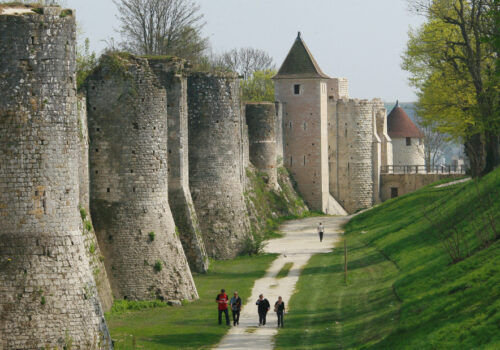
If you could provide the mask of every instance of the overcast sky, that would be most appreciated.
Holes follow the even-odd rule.
[[[380,97],[387,101],[412,101],[416,98],[414,92],[407,82],[407,73],[400,68],[401,61],[400,57],[406,45],[408,28],[420,25],[422,18],[408,13],[407,0],[198,0],[205,18],[206,24],[204,31],[209,38],[214,52],[220,52],[237,47],[245,47],[249,46],[265,50],[273,57],[279,67],[289,50],[299,31],[324,72],[332,77],[346,77],[349,81],[350,97],[367,98]],[[120,36],[113,30],[119,27],[116,7],[111,0],[66,0],[67,6],[77,10],[77,19],[84,31],[84,35],[90,39],[92,49],[99,52],[107,45],[102,41],[114,36],[118,40]]]

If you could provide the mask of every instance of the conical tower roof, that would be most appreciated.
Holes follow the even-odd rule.
[[[299,78],[321,78],[330,79],[327,75],[321,71],[316,61],[312,55],[304,41],[302,40],[300,31],[295,41],[283,63],[278,72],[273,78],[276,79]]]
[[[407,138],[405,137],[419,138],[423,137],[423,135],[404,110],[404,109],[399,106],[399,102],[397,101],[395,106],[389,114],[387,120],[388,133],[391,138]]]

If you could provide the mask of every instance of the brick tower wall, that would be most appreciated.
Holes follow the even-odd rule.
[[[277,156],[276,127],[276,111],[274,103],[248,103],[245,107],[246,122],[248,126],[249,139],[250,161],[259,171],[266,172],[269,177],[269,184],[273,186],[277,186]]]
[[[327,93],[326,82],[322,79],[275,79],[275,92],[277,101],[283,103],[283,132],[284,154],[284,164],[298,185],[298,190],[311,209],[325,212],[329,199],[328,162]],[[300,85],[300,94],[295,94],[294,85]]]
[[[188,79],[189,161],[190,172],[189,177],[191,193],[200,224],[207,253],[212,257],[222,259],[235,257],[243,248],[243,244],[250,233],[250,226],[244,196],[244,163],[243,145],[244,141],[244,118],[241,113],[240,90],[239,81],[235,75],[213,75],[202,73],[193,73]]]
[[[0,15],[0,218],[0,348],[9,349],[62,348],[70,342],[75,349],[110,348],[109,336],[86,251],[78,207],[79,197],[79,149],[75,68],[75,19],[71,11],[45,7],[40,12],[18,15]]]
[[[183,248],[189,263],[191,270],[203,273],[207,271],[209,263],[202,237],[201,231],[190,192],[189,185],[188,132],[187,89],[187,83],[185,61],[177,59],[148,59],[150,66],[158,77],[160,83],[165,89],[167,93],[168,133],[168,150],[169,202],[176,225],[178,229]]]
[[[77,103],[78,123],[79,151],[79,203],[80,215],[83,225],[83,230],[85,249],[89,259],[91,269],[93,273],[101,303],[104,310],[107,311],[111,308],[113,302],[113,298],[111,289],[104,265],[103,259],[93,227],[90,212],[90,207],[89,166],[88,159],[89,143],[86,102],[86,98],[79,94]]]
[[[87,100],[90,142],[91,212],[100,246],[104,254],[106,268],[115,297],[134,300],[148,299],[177,300],[197,298],[197,293],[183,249],[175,227],[168,201],[168,181],[167,120],[166,93],[151,70],[146,60],[123,55],[103,56],[99,66],[87,80]]]

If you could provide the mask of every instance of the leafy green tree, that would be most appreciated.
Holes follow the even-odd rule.
[[[499,94],[498,77],[495,73],[495,62],[498,58],[491,40],[487,39],[494,27],[491,19],[498,10],[498,0],[413,0],[408,2],[415,12],[422,14],[426,17],[426,22],[417,30],[411,31],[406,51],[403,56],[403,67],[412,74],[410,81],[418,90],[418,113],[430,123],[434,123],[439,130],[463,141],[471,164],[471,169],[474,175],[490,171],[500,163],[499,135],[500,131],[500,118],[498,114]]]
[[[241,81],[242,95],[242,100],[245,102],[274,102],[275,98],[274,93],[274,83],[271,78],[277,73],[273,70],[266,70],[264,71],[256,71],[247,79]]]

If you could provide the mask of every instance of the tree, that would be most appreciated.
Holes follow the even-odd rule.
[[[412,74],[411,83],[419,89],[417,106],[420,114],[425,120],[436,121],[438,129],[462,140],[471,164],[471,169],[474,175],[490,171],[500,163],[500,154],[498,144],[500,129],[498,79],[495,74],[495,61],[498,57],[493,45],[486,39],[491,29],[491,12],[498,13],[498,0],[414,0],[408,2],[415,12],[425,15],[427,20],[418,31],[411,31],[407,49],[403,57],[403,67]]]
[[[123,48],[137,54],[146,55],[172,55],[191,60],[197,60],[207,48],[208,40],[201,35],[201,30],[204,25],[203,15],[199,13],[199,7],[193,0],[113,0],[118,8],[121,25],[120,31],[124,40],[122,44]]]
[[[242,100],[245,102],[274,102],[275,98],[274,93],[274,83],[271,78],[277,73],[273,70],[267,70],[265,71],[257,71],[252,74],[248,79],[241,81],[242,95]]]
[[[224,66],[229,70],[237,72],[243,76],[246,81],[254,72],[273,70],[276,68],[272,57],[266,52],[262,50],[249,47],[245,48],[235,49],[224,53],[218,58],[218,64]]]
[[[450,146],[447,140],[447,135],[437,130],[437,126],[435,121],[425,121],[416,113],[417,123],[421,132],[422,132],[424,136],[423,138],[425,147],[424,148],[424,157],[426,165],[432,169],[436,164],[438,157],[442,155],[450,149]]]

